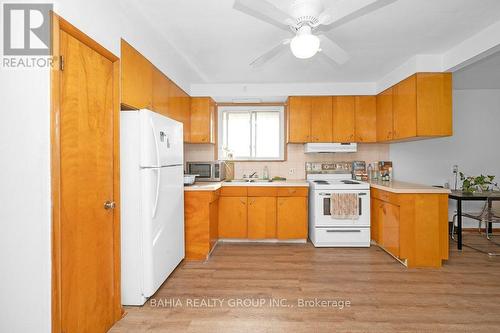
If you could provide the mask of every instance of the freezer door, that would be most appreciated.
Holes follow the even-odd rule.
[[[157,113],[147,110],[140,110],[141,136],[141,159],[140,166],[145,168],[150,167],[158,167],[183,164],[183,124]]]
[[[144,264],[143,275],[143,288],[144,297],[150,297],[161,285],[184,257],[184,202],[183,179],[183,166],[173,166],[171,167],[141,169],[141,178],[143,186],[141,199],[142,215],[142,247]]]

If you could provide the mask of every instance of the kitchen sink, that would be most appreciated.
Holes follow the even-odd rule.
[[[272,180],[258,179],[250,179],[246,178],[244,179],[240,179],[228,180],[225,182],[238,183],[268,183],[273,182]]]

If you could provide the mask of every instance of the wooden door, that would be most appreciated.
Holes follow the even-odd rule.
[[[113,200],[113,181],[114,177],[113,156],[114,79],[112,62],[67,33],[61,30],[60,39],[60,52],[66,61],[61,77],[60,114],[60,152],[61,212],[60,239],[61,323],[63,332],[106,332],[114,322],[114,308],[115,274],[120,274],[114,271],[114,210],[104,208],[104,202]]]
[[[369,143],[377,141],[377,134],[376,127],[377,129],[376,116],[376,96],[355,96],[355,142],[365,142]]]
[[[156,112],[168,117],[170,117],[169,108],[169,91],[170,81],[162,72],[155,68],[154,67],[153,74],[153,81],[152,104],[152,109]]]
[[[389,141],[393,139],[393,91],[391,87],[377,95],[376,100],[377,105],[376,107],[377,137],[377,142]]]
[[[218,228],[219,238],[247,238],[247,197],[219,197],[219,224]]]
[[[210,250],[214,247],[217,241],[218,237],[218,228],[219,210],[218,205],[219,207],[219,199],[217,193],[215,198],[216,199],[209,203],[209,232]]]
[[[209,97],[196,97],[191,99],[191,143],[214,143],[213,126],[215,111],[215,106],[213,100]]]
[[[277,197],[277,239],[307,239],[308,235],[308,206],[307,197]]]
[[[277,217],[276,208],[276,197],[248,197],[248,239],[257,239],[276,238],[276,221]]]
[[[447,136],[452,135],[452,73],[417,73],[417,108],[418,112],[417,123],[417,136]]]
[[[191,98],[188,94],[183,91],[182,90],[181,105],[181,120],[179,120],[183,123],[184,137],[184,142],[190,142],[190,135],[191,123],[190,118],[191,110]]]
[[[382,233],[383,247],[395,256],[399,257],[400,240],[400,236],[399,221],[400,220],[399,207],[395,205],[386,202],[382,202],[381,208],[382,212]]]
[[[332,142],[332,97],[328,96],[323,96],[319,97],[311,97],[311,142]]]
[[[393,86],[393,118],[394,128],[393,139],[398,140],[417,136],[417,110],[416,87],[416,76],[414,75]]]
[[[333,98],[333,141],[336,142],[346,143],[349,142],[354,142],[355,130],[355,100],[354,96],[337,96]]]
[[[303,97],[293,96],[289,98],[288,111],[288,143],[306,143],[311,141],[311,97]]]
[[[153,71],[153,67],[151,63],[128,43],[123,40],[121,42],[121,76],[122,90],[121,103],[129,107],[136,109],[151,108],[152,104],[152,93]]]
[[[380,232],[379,231],[381,224],[379,213],[381,210],[381,206],[382,202],[379,200],[372,197],[371,200],[371,216],[370,229],[371,239],[377,243],[381,245],[382,245],[381,242],[380,237],[382,233]]]

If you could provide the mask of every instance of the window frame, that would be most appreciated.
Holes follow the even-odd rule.
[[[218,158],[221,160],[229,160],[224,157],[223,150],[223,142],[224,144],[223,135],[223,115],[227,112],[232,112],[251,113],[251,119],[253,112],[278,112],[279,114],[279,157],[263,157],[259,158],[250,156],[238,157],[233,158],[232,161],[285,161],[285,115],[284,106],[219,106],[217,114],[218,119],[217,142]],[[250,126],[250,142],[254,150],[256,145],[253,141],[253,126]],[[251,153],[252,155],[252,148]]]

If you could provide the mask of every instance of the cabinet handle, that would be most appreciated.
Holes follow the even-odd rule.
[[[242,200],[240,200],[241,204],[246,204],[246,202]]]

